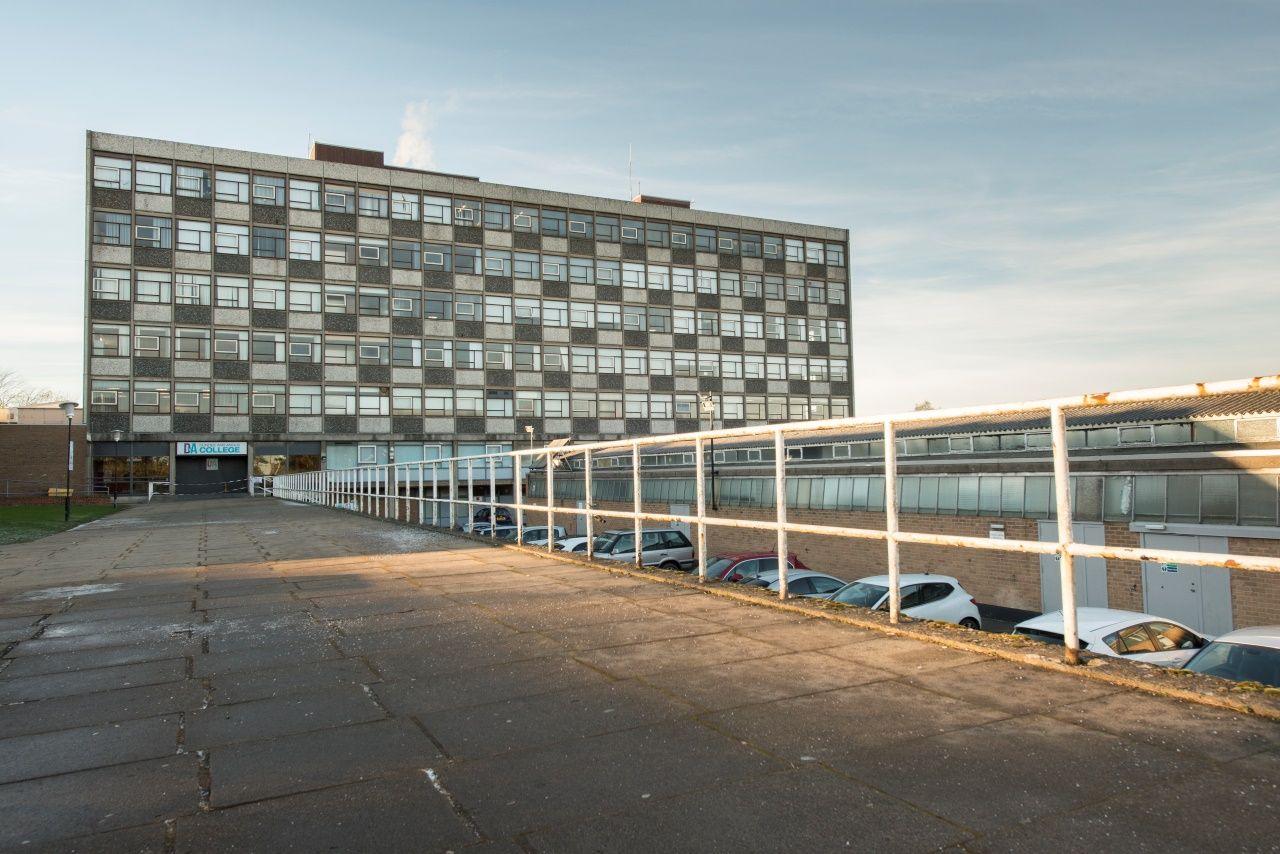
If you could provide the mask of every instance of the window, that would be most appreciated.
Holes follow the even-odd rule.
[[[289,310],[294,312],[319,313],[322,307],[321,300],[321,285],[317,283],[291,282],[289,286]]]
[[[382,387],[360,387],[358,395],[358,415],[363,416],[385,416],[389,414],[389,389]]]
[[[284,362],[285,342],[285,337],[283,333],[274,332],[254,331],[252,335],[252,357],[255,362],[275,363]]]
[[[323,411],[325,415],[355,415],[356,409],[354,387],[336,386],[326,386],[324,390]]]
[[[215,330],[213,334],[213,352],[215,360],[247,361],[249,347],[247,331],[230,330]]]
[[[171,278],[169,273],[165,272],[138,270],[135,275],[135,301],[141,303],[167,304],[171,302]]]
[[[211,223],[200,221],[179,220],[177,226],[177,248],[183,251],[202,252],[207,253],[211,251],[212,239],[212,228]]]
[[[134,245],[142,247],[164,249],[171,248],[172,234],[171,219],[139,215],[135,218],[134,236],[135,234]]]
[[[619,222],[617,218],[612,216],[597,215],[594,217],[595,229],[595,236],[598,241],[611,242],[617,243],[620,235],[619,230]]]
[[[212,184],[210,172],[207,168],[179,164],[176,168],[176,196],[205,199],[211,198],[212,193]]]
[[[123,190],[129,190],[132,186],[132,162],[127,159],[95,155],[93,162],[93,187]]]
[[[281,259],[286,258],[286,242],[284,229],[259,226],[254,226],[252,236],[252,253],[254,257]]]
[[[355,213],[355,193],[351,187],[331,185],[326,184],[324,188],[323,199],[322,198],[325,213],[350,214]]]
[[[237,203],[247,203],[249,199],[249,175],[242,173],[220,171],[216,172],[214,186],[214,195],[216,200]]]
[[[261,175],[254,175],[252,183],[252,200],[255,205],[284,206],[286,191],[285,187],[286,183],[284,177]]]
[[[453,269],[452,260],[452,246],[445,244],[439,244],[423,243],[422,266],[424,270],[449,272]]]
[[[416,270],[421,268],[421,244],[416,241],[410,241],[392,240],[391,245],[391,267],[398,269]]]
[[[419,195],[398,191],[391,191],[391,219],[418,221],[419,217]]]
[[[215,252],[220,254],[239,255],[249,255],[249,227],[224,223],[217,223],[214,241]]]
[[[319,233],[296,231],[290,231],[289,236],[289,259],[304,261],[320,261],[321,255],[321,237]]]
[[[565,211],[549,210],[543,209],[541,216],[541,233],[546,236],[557,237],[566,237],[568,232],[567,227],[567,215]]]
[[[422,214],[424,222],[446,225],[452,224],[452,201],[446,197],[423,196],[422,201]]]
[[[248,279],[221,276],[216,279],[215,300],[215,305],[224,308],[249,308],[249,296]]]
[[[137,162],[135,169],[135,188],[138,193],[159,194],[168,195],[172,193],[172,169],[171,165],[146,162]]]
[[[183,273],[178,273],[175,277],[174,303],[182,305],[199,305],[206,306],[210,305],[211,297],[210,278],[206,275]]]
[[[670,235],[669,224],[662,222],[648,221],[646,224],[646,243],[650,246],[662,248],[668,248],[670,245]]]
[[[510,277],[512,273],[512,266],[511,253],[506,250],[485,250],[484,261],[484,273],[489,276]]]
[[[453,249],[453,262],[455,272],[459,274],[470,274],[474,275],[482,273],[481,253],[480,249],[459,246]]]
[[[423,309],[425,318],[431,320],[449,320],[453,319],[452,294],[444,292],[425,291],[423,295]]]
[[[358,211],[360,216],[386,219],[388,215],[388,198],[385,191],[379,191],[366,188],[360,188],[358,196]]]
[[[351,265],[356,263],[356,250],[354,237],[327,233],[324,238],[324,262],[329,263]]]
[[[126,246],[131,243],[130,234],[131,216],[126,214],[98,211],[94,211],[93,216],[93,224],[92,243],[100,245],[109,245]]]
[[[302,386],[294,385],[289,387],[288,396],[289,415],[310,416],[321,415],[323,411],[323,393],[320,386]]]
[[[201,383],[178,382],[173,395],[173,412],[178,413],[205,414],[210,413],[211,399],[209,385]]]
[[[358,300],[358,314],[365,316],[374,316],[385,317],[389,315],[389,299],[387,289],[362,286],[359,291]]]
[[[174,350],[176,358],[194,360],[209,360],[211,351],[211,335],[209,329],[190,329],[178,328],[175,334]]]
[[[358,253],[359,264],[363,266],[388,266],[389,259],[388,244],[386,240],[382,240],[362,237],[359,242]]]
[[[1145,624],[1140,624],[1122,630],[1104,638],[1104,642],[1115,652],[1119,655],[1154,652],[1158,651],[1155,642],[1148,633]]]
[[[254,385],[251,397],[251,406],[254,414],[272,414],[283,415],[286,411],[286,403],[287,399],[285,385]]]
[[[428,417],[444,417],[453,415],[453,391],[449,389],[425,389],[424,411]]]
[[[321,336],[315,334],[291,333],[288,345],[288,361],[296,363],[315,363],[319,361]]]
[[[391,315],[401,317],[421,317],[421,297],[419,292],[415,291],[397,289],[392,291],[391,304]]]
[[[135,413],[144,414],[163,414],[171,411],[171,395],[169,382],[140,381],[135,382],[133,397],[133,409]]]
[[[414,338],[393,338],[391,346],[391,360],[393,365],[397,367],[418,368],[422,366],[422,340]]]
[[[392,389],[391,406],[391,415],[404,416],[422,416],[422,406],[423,398],[421,390],[417,388],[402,388],[398,387]]]
[[[129,384],[127,380],[92,380],[90,394],[90,406],[95,410],[101,412],[113,412],[120,411],[127,412],[129,408]]]
[[[373,465],[377,463],[378,456],[377,451],[377,446],[371,445],[359,445],[357,449],[357,462],[361,465]]]
[[[483,209],[483,225],[485,229],[507,231],[511,230],[511,208],[507,204],[485,201]]]
[[[130,297],[130,284],[129,271],[109,268],[94,268],[91,285],[92,299],[120,301],[128,301]]]
[[[319,211],[321,203],[320,196],[320,187],[319,182],[291,179],[289,185],[289,207],[296,209],[314,211]]]
[[[591,214],[586,212],[575,212],[569,212],[568,229],[570,235],[582,238],[589,239],[594,236],[593,218]]]
[[[324,360],[325,364],[350,366],[356,364],[356,357],[355,338],[348,336],[327,335],[324,339]]]
[[[125,326],[94,323],[91,330],[91,351],[93,356],[112,357],[129,356],[129,327]]]

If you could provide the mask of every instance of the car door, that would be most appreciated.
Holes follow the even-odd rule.
[[[809,596],[813,595],[815,591],[812,578],[808,577],[788,581],[788,594],[792,596]]]
[[[1154,643],[1156,651],[1149,653],[1141,653],[1131,657],[1150,663],[1171,667],[1181,667],[1205,644],[1205,640],[1199,635],[1181,626],[1169,622],[1156,621],[1143,624]]]
[[[742,582],[748,581],[758,573],[758,561],[755,559],[748,559],[737,562],[727,573],[726,578],[733,581]]]
[[[839,589],[844,586],[843,582],[835,578],[824,576],[814,576],[810,578],[815,596],[819,596],[825,598]]]
[[[1155,641],[1147,630],[1145,623],[1138,623],[1112,633],[1104,637],[1103,641],[1117,656],[1129,659],[1154,663],[1149,657],[1159,651]]]
[[[642,533],[642,545],[643,553],[642,564],[647,565],[657,565],[667,559],[667,551],[665,544],[664,532],[647,531]]]
[[[608,556],[611,559],[626,562],[634,562],[635,547],[634,544],[634,534],[629,533],[618,536],[613,548]]]
[[[913,584],[900,587],[900,610],[908,615],[913,617],[917,616],[915,610],[921,603],[921,591],[923,584]],[[878,607],[883,610],[889,610],[889,602],[887,594]]]
[[[683,567],[691,567],[695,562],[692,544],[682,532],[673,530],[665,533],[664,537],[670,558],[676,560]]]
[[[944,582],[931,582],[920,585],[919,603],[910,616],[925,619],[957,623],[963,615],[956,614],[950,598],[955,589],[951,584]]]

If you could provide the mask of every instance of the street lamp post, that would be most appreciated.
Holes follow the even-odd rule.
[[[714,429],[715,400],[711,394],[704,392],[699,395],[701,412],[707,415],[708,423],[708,430]],[[714,446],[714,439],[710,439],[709,446],[711,457],[710,484],[711,488],[710,493],[712,510],[718,510],[716,495],[716,476]]]
[[[69,522],[71,509],[71,476],[74,464],[74,447],[71,428],[77,404],[67,400],[59,405],[67,419],[67,464],[64,494],[64,522]]]

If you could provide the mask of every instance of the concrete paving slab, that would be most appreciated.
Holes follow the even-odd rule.
[[[781,764],[733,740],[687,721],[677,721],[494,757],[464,764],[442,774],[443,784],[467,807],[476,823],[491,836],[504,837],[570,821],[587,819],[637,806],[648,800],[755,778],[783,768]],[[605,756],[625,757],[624,767],[601,760]]]
[[[175,716],[124,721],[38,734],[0,738],[0,784],[9,783],[135,761],[174,755],[178,748],[179,718]]]
[[[180,681],[186,677],[187,659],[169,659],[167,660],[46,675],[0,679],[0,703],[7,703],[93,693],[137,686]]]
[[[618,678],[630,678],[675,669],[686,669],[740,660],[782,654],[778,647],[738,636],[732,643],[714,643],[703,637],[683,637],[586,651],[576,654],[579,659]]]
[[[6,678],[73,672],[98,668],[180,658],[200,653],[201,642],[184,636],[160,642],[96,648],[64,652],[23,655],[22,643],[10,653],[15,658],[5,672]]]
[[[214,704],[231,704],[316,691],[339,690],[346,686],[358,686],[378,681],[378,676],[364,661],[357,659],[336,658],[328,660],[289,664],[285,666],[224,672],[208,678],[210,689],[210,702]]]
[[[455,708],[463,708],[584,686],[596,686],[609,682],[602,674],[565,656],[559,656],[503,663],[419,678],[405,677],[403,669],[387,671],[379,658],[372,662],[389,680],[370,687],[375,696],[396,714],[421,716],[434,711]]]
[[[6,737],[71,729],[83,726],[93,726],[199,709],[205,702],[205,690],[194,679],[172,682],[25,702],[0,705],[0,734]]]
[[[824,649],[824,653],[837,658],[888,670],[904,675],[913,675],[936,669],[947,669],[978,662],[986,662],[991,659],[975,653],[969,653],[906,638],[873,636],[842,646],[836,646]]]
[[[949,696],[995,706],[1015,714],[1042,714],[1072,704],[1090,704],[1121,690],[1117,687],[1002,661],[984,660],[951,668],[936,669],[905,677],[905,683]]]
[[[177,815],[191,813],[198,808],[197,758],[193,755],[180,755],[32,780],[0,786],[0,848],[12,850],[72,837],[77,837],[160,821]]]
[[[383,719],[386,715],[381,708],[360,685],[328,689],[321,692],[292,694],[233,704],[218,704],[192,712],[186,719],[185,744],[196,750],[245,741],[253,741]]]
[[[665,852],[750,851],[759,852],[833,851],[916,852],[939,849],[972,838],[965,831],[861,784],[836,775],[825,769],[810,767],[667,798],[651,799],[620,814],[531,834],[529,841],[534,850],[548,852],[570,851]]]
[[[376,722],[231,745],[210,751],[211,805],[221,807],[328,787],[430,766],[441,758],[435,746],[411,722],[398,720]]]
[[[203,813],[177,820],[176,852],[310,852],[335,850],[357,852],[410,852],[464,850],[481,840],[472,828],[455,813],[447,799],[436,791],[423,771],[405,775],[350,784]]]

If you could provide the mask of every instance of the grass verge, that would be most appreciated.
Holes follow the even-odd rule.
[[[108,505],[89,505],[77,506],[73,503],[70,522],[64,522],[64,507],[60,504],[6,506],[0,508],[0,545],[19,543],[41,538],[116,512],[119,508]]]

